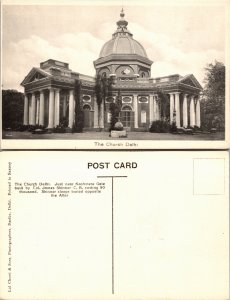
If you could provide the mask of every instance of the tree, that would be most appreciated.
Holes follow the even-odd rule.
[[[114,125],[118,122],[120,114],[122,104],[122,100],[120,91],[119,89],[116,99],[115,103],[111,103],[110,105],[111,119],[110,130],[113,130],[114,129]]]
[[[103,99],[102,94],[102,83],[101,76],[99,75],[97,75],[96,78],[95,90],[96,100],[98,107],[99,112],[100,110],[100,109],[102,102]]]
[[[96,77],[95,91],[97,106],[98,104],[98,124],[102,123],[100,121],[102,118],[102,114],[101,107],[103,103],[104,109],[105,111],[105,100],[111,90],[112,86],[112,81],[105,75],[106,76],[101,76],[99,73]]]
[[[74,87],[74,91],[75,109],[75,121],[73,127],[73,132],[81,132],[83,131],[84,123],[84,116],[82,108],[81,100],[82,92],[81,81],[77,79],[75,81]]]
[[[202,126],[208,129],[215,128],[219,130],[224,130],[225,126],[225,67],[223,63],[216,61],[215,60],[215,64],[209,63],[205,69],[206,73],[204,81],[205,87],[204,85],[203,98],[201,102],[201,114]]]
[[[19,92],[16,90],[3,90],[2,93],[2,127],[5,128],[18,129],[23,123],[23,119],[24,101],[24,97],[23,93]]]
[[[158,86],[157,91],[158,98],[160,101],[160,114],[161,118],[166,119],[167,116],[169,116],[170,112],[169,104],[169,100],[166,93],[160,88]]]

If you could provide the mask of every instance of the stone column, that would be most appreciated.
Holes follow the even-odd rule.
[[[40,99],[36,98],[36,125],[39,124],[39,100]]]
[[[193,127],[195,126],[195,115],[194,100],[194,96],[191,96],[190,107],[190,126]]]
[[[174,123],[173,122],[173,118],[174,104],[174,93],[169,93],[170,97],[170,124]]]
[[[28,97],[28,102],[29,108],[28,106],[29,113],[29,117],[28,115],[29,121],[28,122],[30,126],[31,124],[31,114],[32,106],[31,108],[32,104],[31,106],[32,98],[32,97],[31,94],[29,98]]]
[[[187,105],[187,100],[188,102],[187,97],[189,95],[185,94],[184,93],[183,106],[183,127],[187,128],[188,124],[188,120]]]
[[[196,126],[200,127],[200,101],[198,97],[196,105]]]
[[[74,99],[73,106],[73,124],[75,124],[75,111],[76,103]]]
[[[138,95],[134,94],[134,100],[133,98],[134,104],[134,128],[138,128],[138,105],[137,96]]]
[[[69,123],[68,127],[71,128],[73,127],[74,119],[74,99],[73,90],[70,90],[69,93]]]
[[[154,114],[153,116],[154,112],[153,110],[154,108],[153,100],[154,101],[153,95],[150,95],[149,100],[149,119],[150,125],[151,127],[151,123],[152,123],[154,119]]]
[[[63,112],[62,113],[63,117],[66,117],[66,113],[67,101],[67,97],[65,93],[63,96]]]
[[[176,126],[179,127],[180,127],[180,105],[179,96],[180,92],[176,92],[175,95],[175,102],[176,118]]]
[[[44,125],[44,91],[42,90],[40,90],[40,100],[39,115],[39,125],[45,126]]]
[[[156,112],[156,95],[153,95],[153,121],[156,121],[157,117]]]
[[[36,101],[35,97],[35,93],[32,93],[31,104],[31,125],[35,125],[35,123],[36,119],[35,121],[36,116],[35,113],[36,115],[36,110],[35,101]]]
[[[28,116],[29,108],[28,97],[25,93],[24,100],[24,112],[23,125],[28,125]]]
[[[55,89],[55,118],[54,125],[57,126],[59,125],[60,121],[60,91],[59,89]]]
[[[94,128],[98,128],[98,106],[96,101],[96,97],[94,97]]]
[[[50,88],[49,97],[49,119],[48,128],[50,128],[50,129],[54,127],[54,89],[52,88]]]

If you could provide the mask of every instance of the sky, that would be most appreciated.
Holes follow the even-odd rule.
[[[98,3],[92,0],[86,4],[76,1],[72,4],[65,1],[65,5],[56,4],[48,5],[3,5],[2,10],[2,88],[24,91],[20,84],[24,78],[33,67],[39,67],[40,62],[53,58],[68,63],[71,70],[84,74],[94,76],[95,72],[93,61],[97,59],[103,44],[112,38],[112,34],[116,29],[116,23],[119,19],[120,9],[124,6],[125,18],[129,23],[128,28],[132,33],[134,39],[140,42],[146,50],[149,59],[153,61],[151,76],[156,77],[177,74],[184,75],[193,74],[202,85],[205,74],[204,68],[208,64],[217,61],[225,62],[225,7],[221,3],[208,5],[201,2],[186,4],[166,4],[163,0],[160,5],[159,2],[131,1],[125,0],[113,2],[106,1]]]

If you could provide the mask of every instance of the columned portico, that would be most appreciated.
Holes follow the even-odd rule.
[[[29,108],[29,103],[27,94],[25,94],[24,99],[24,112],[23,125],[28,125],[28,121],[30,120],[28,120]]]
[[[43,126],[47,124],[47,120],[45,120],[45,111],[48,107],[48,124],[47,128],[51,129],[59,125],[63,118],[68,116],[65,114],[68,103],[69,114],[68,127],[72,129],[75,119],[74,121],[75,110],[74,91],[73,89],[69,90],[69,96],[65,92],[61,93],[61,89],[53,88],[48,88],[49,93],[48,101],[49,105],[46,109],[46,103],[45,92],[48,89],[41,89],[29,94],[25,94],[24,103],[24,110],[23,125],[38,125]],[[196,126],[200,128],[200,100],[197,96],[197,94],[190,95],[186,93],[183,94],[181,106],[180,103],[180,92],[171,92],[173,93],[168,93],[170,97],[170,112],[169,116],[171,125],[174,121],[177,127],[182,127],[187,128],[189,124],[192,127]],[[149,127],[153,121],[161,120],[160,109],[160,99],[157,94],[151,93],[149,95],[149,109],[148,113],[149,117]],[[104,128],[104,108],[102,102],[99,113],[95,97],[92,105],[94,113],[93,122],[93,128]],[[138,112],[140,105],[138,101],[138,94],[133,94],[134,127],[135,128],[139,128],[138,123]],[[60,107],[62,109],[60,115]],[[182,110],[182,115],[179,111]],[[67,103],[67,98],[69,99]]]
[[[193,127],[195,126],[195,110],[194,101],[194,97],[192,94],[190,102],[190,126]]]
[[[188,95],[186,94],[184,94],[183,103],[183,127],[187,128],[188,124],[188,109],[187,104],[188,98],[187,100]]]

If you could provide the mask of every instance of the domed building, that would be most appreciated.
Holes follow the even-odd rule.
[[[151,66],[153,61],[149,59],[143,46],[133,38],[133,34],[128,29],[128,22],[124,19],[125,15],[122,8],[116,31],[112,34],[112,38],[103,45],[98,58],[94,63],[96,78],[78,73],[69,69],[68,63],[50,59],[40,64],[40,68],[34,67],[25,78],[21,84],[25,89],[24,116],[24,125],[43,125],[51,130],[61,124],[70,130],[76,121],[76,98],[79,102],[79,108],[84,114],[84,130],[109,129],[111,124],[111,104],[120,101],[120,120],[126,129],[132,131],[148,131],[153,121],[160,120],[168,120],[171,124],[175,122],[178,127],[200,126],[200,102],[199,97],[202,87],[192,74],[187,75],[183,77],[177,74],[155,78],[151,78]],[[101,103],[97,101],[98,80],[103,93],[103,82],[107,82],[106,92]],[[80,88],[76,90],[76,82],[80,83]]]

